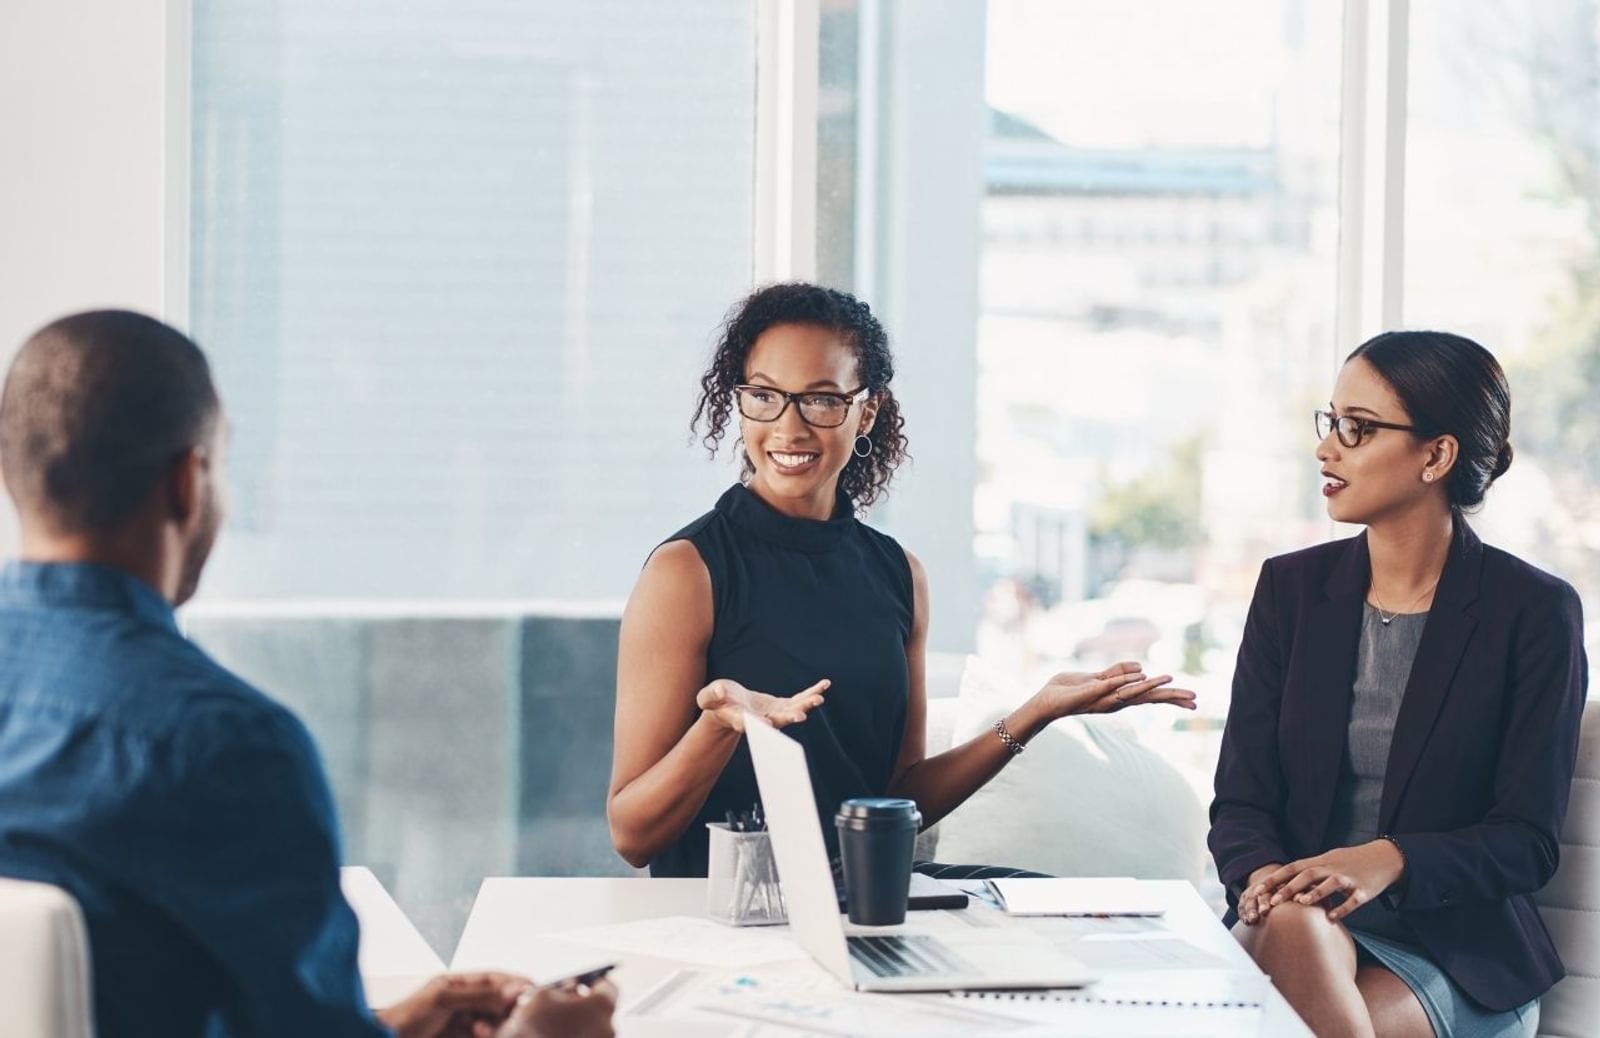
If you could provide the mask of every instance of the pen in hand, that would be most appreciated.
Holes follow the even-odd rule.
[[[518,997],[514,1007],[520,1007],[529,1002],[537,991],[544,989],[570,987],[578,996],[587,996],[593,986],[606,976],[615,968],[615,964],[608,964],[585,972],[546,983],[533,985],[525,989]]]

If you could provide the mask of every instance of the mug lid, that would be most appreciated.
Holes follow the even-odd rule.
[[[838,818],[871,821],[902,820],[915,818],[920,820],[920,813],[915,801],[904,798],[872,797],[846,799],[842,802],[838,810]]]

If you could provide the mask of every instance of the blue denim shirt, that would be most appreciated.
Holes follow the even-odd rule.
[[[358,925],[338,886],[339,841],[332,800],[320,761],[307,731],[292,714],[215,663],[178,631],[170,605],[149,586],[116,569],[93,565],[11,563],[0,571],[0,875],[53,883],[74,894],[88,923],[97,1032],[103,1038],[143,1035],[332,1036],[386,1034],[366,1006],[357,967]]]

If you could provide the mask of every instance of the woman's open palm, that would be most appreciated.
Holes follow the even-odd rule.
[[[1131,706],[1148,703],[1167,703],[1194,710],[1196,696],[1191,690],[1170,687],[1171,675],[1147,677],[1137,662],[1122,662],[1096,673],[1064,673],[1055,675],[1041,691],[1049,703],[1051,716],[1056,718],[1085,713],[1111,713]]]
[[[823,703],[823,693],[830,687],[830,680],[823,679],[791,697],[776,696],[751,690],[730,679],[717,679],[702,688],[696,698],[697,706],[733,731],[743,732],[746,713],[757,716],[773,727],[780,728],[803,722],[810,712]]]

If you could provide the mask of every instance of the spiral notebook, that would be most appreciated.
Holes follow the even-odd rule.
[[[1231,1002],[1224,1004],[1194,1004],[1110,1002],[1082,992],[1016,992],[992,992],[971,992],[962,1001],[969,1006],[983,1005],[1054,1033],[1114,1035],[1118,1038],[1169,1038],[1175,1034],[1190,1038],[1259,1038],[1265,1010],[1259,1005]]]

